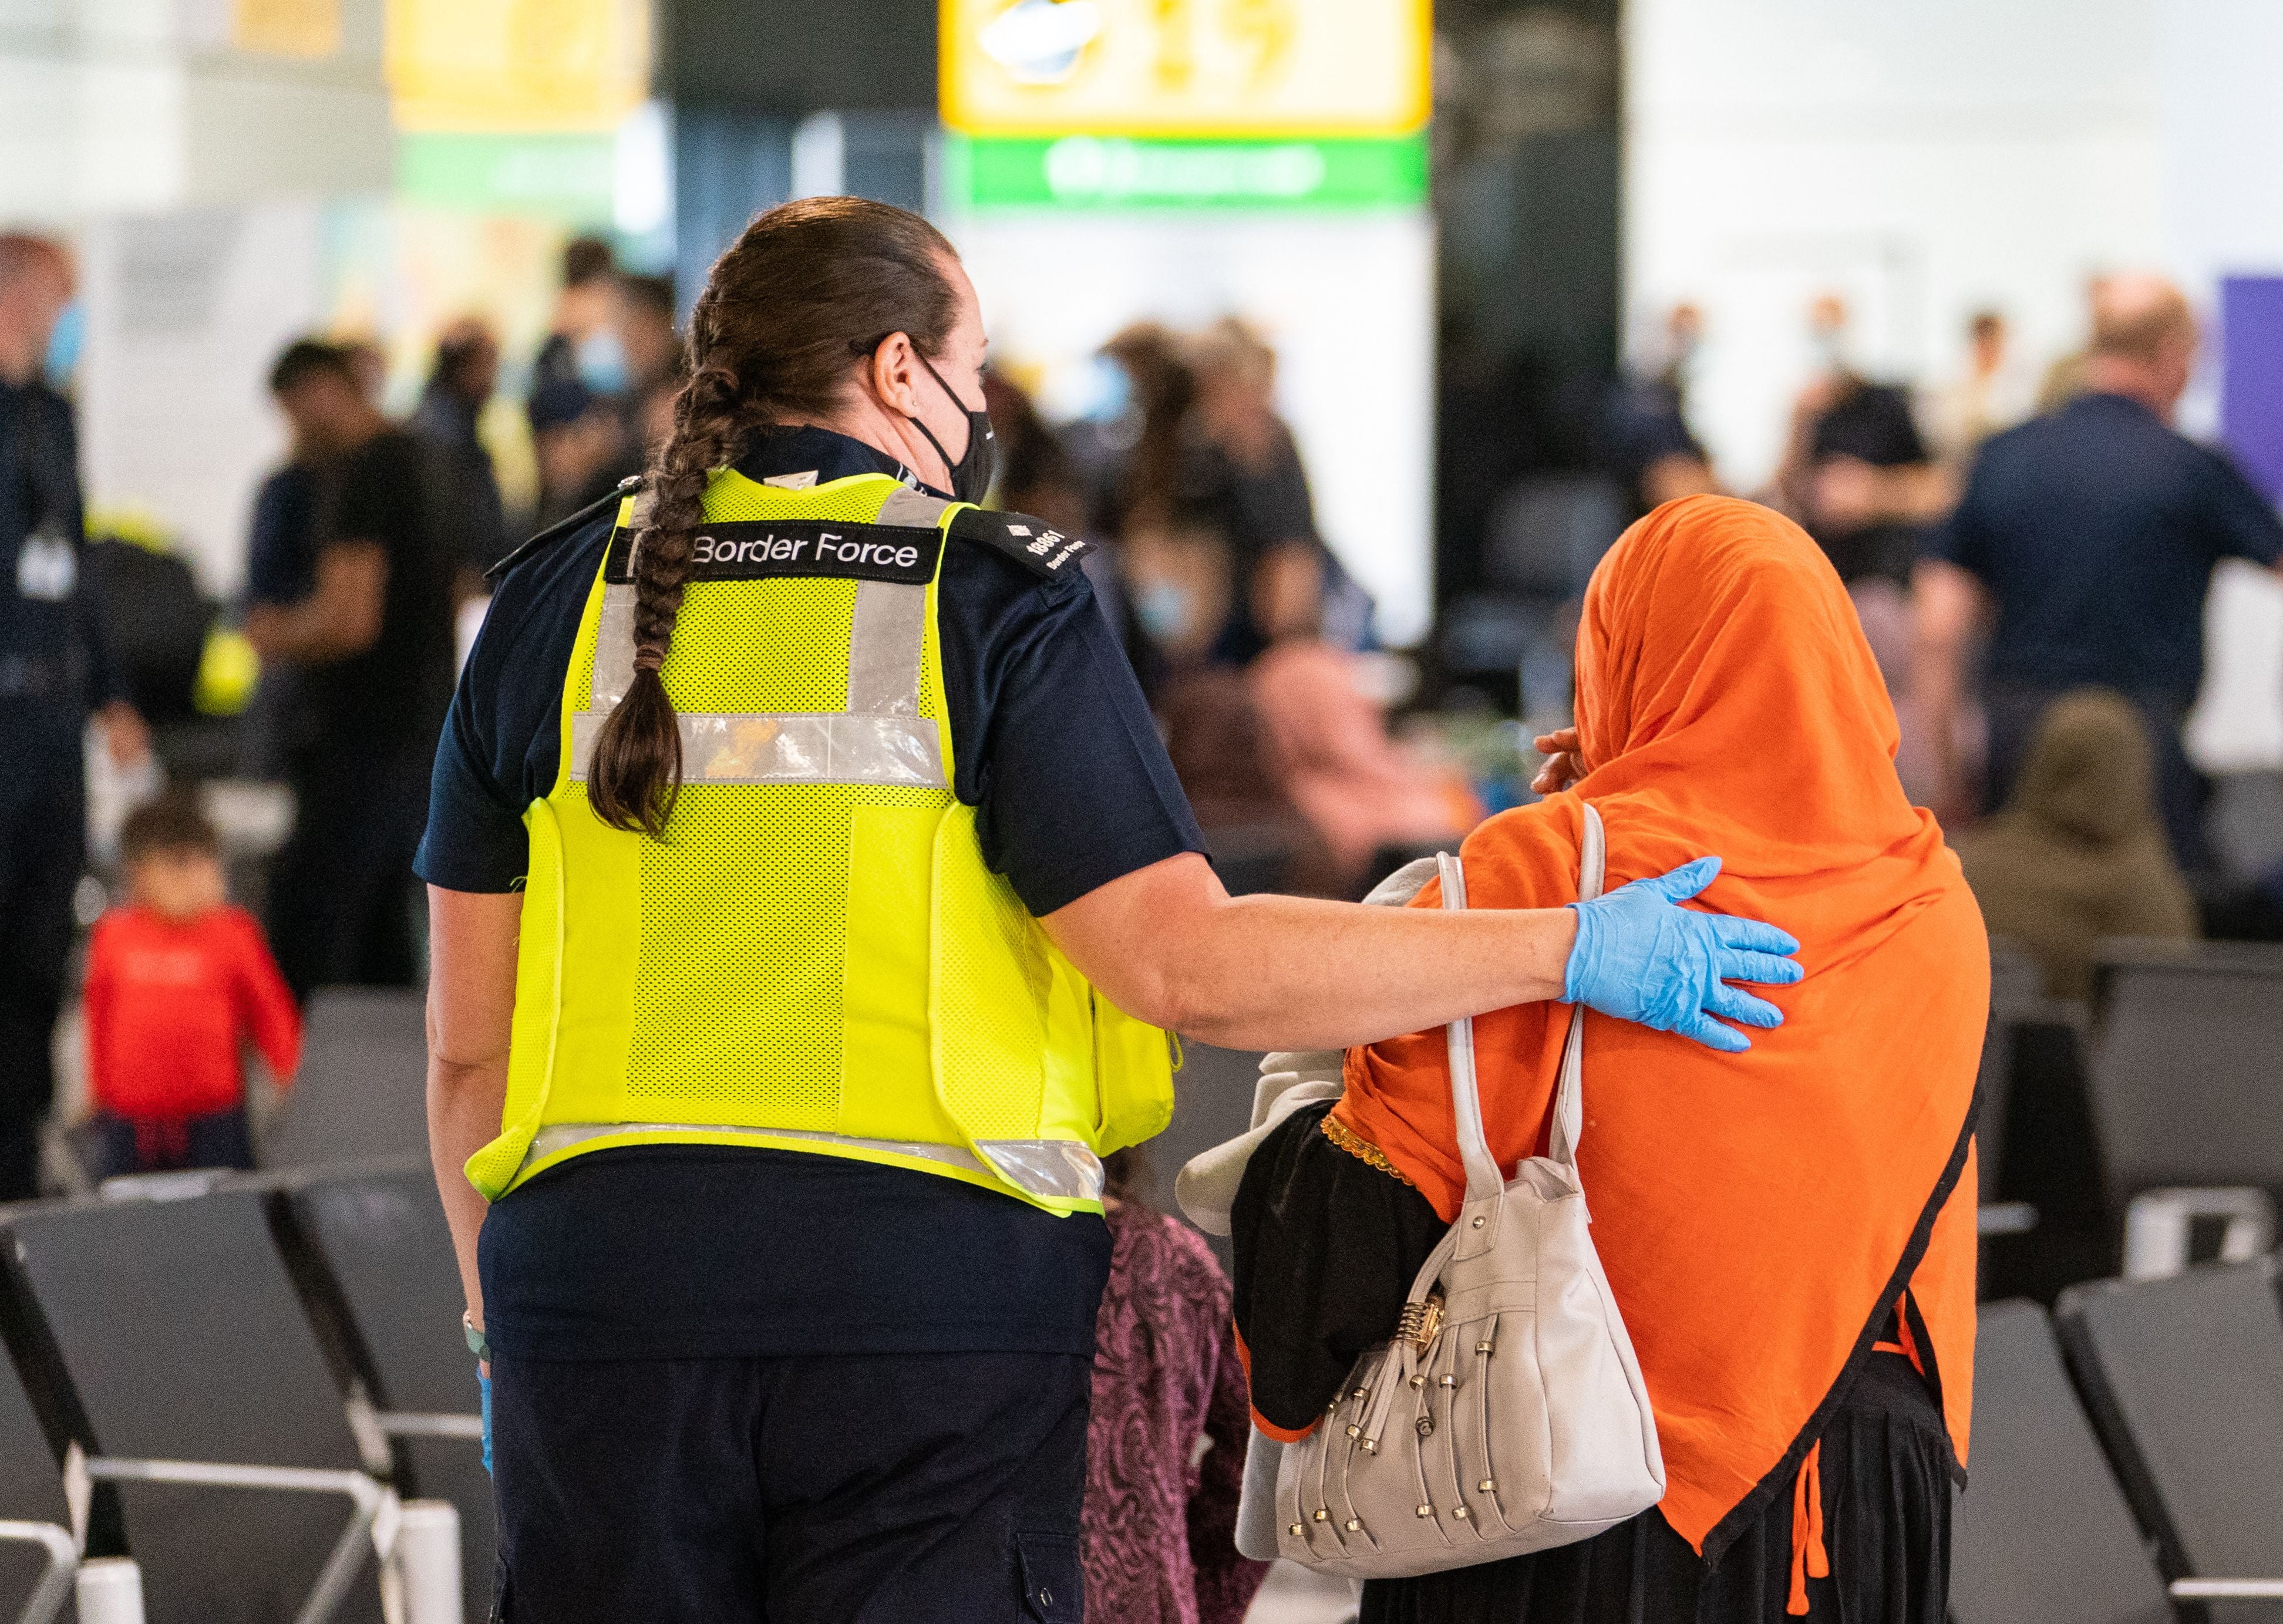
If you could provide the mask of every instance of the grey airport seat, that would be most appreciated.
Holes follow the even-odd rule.
[[[233,1187],[177,1201],[129,1201],[15,1208],[3,1218],[12,1245],[0,1252],[14,1307],[30,1321],[53,1379],[73,1396],[90,1479],[116,1485],[129,1550],[142,1566],[151,1624],[308,1624],[327,1618],[372,1624],[381,1618],[374,1531],[386,1536],[393,1496],[377,1478],[387,1465],[385,1441],[361,1442],[349,1422],[340,1363],[321,1342],[273,1238],[263,1190]]]
[[[2177,1577],[2203,1581],[2270,1581],[2271,1602],[2228,1605],[2226,1620],[2283,1620],[2283,1309],[2279,1309],[2273,1259],[2197,1269],[2159,1280],[2083,1284],[2062,1294],[2055,1316],[2094,1426],[2141,1523],[2154,1535],[2166,1570]]]
[[[2089,1073],[2111,1199],[2127,1205],[2127,1273],[2162,1272],[2150,1228],[2167,1222],[2161,1192],[2237,1192],[2233,1197],[2187,1193],[2169,1199],[2174,1208],[2239,1215],[2227,1257],[2246,1257],[2272,1240],[2256,1193],[2283,1201],[2283,1113],[2276,1107],[2283,1080],[2283,945],[2118,941],[2103,944],[2095,970],[2094,1024]],[[2175,1211],[2167,1226],[2179,1237],[2173,1266],[2186,1263],[2186,1212]]]
[[[277,1118],[259,1145],[257,1160],[264,1169],[299,1169],[409,1155],[426,1156],[425,1077],[426,1056],[423,992],[409,989],[328,988],[318,991],[308,1004],[300,1070]]]
[[[1969,1480],[1958,1509],[1952,1538],[1951,1611],[1955,1624],[2169,1624],[2173,1616],[2163,1581],[2072,1389],[2046,1314],[2034,1303],[2018,1301],[1982,1305],[1975,1356],[1975,1403]]]
[[[68,1616],[78,1554],[58,1457],[12,1360],[0,1352],[0,1617],[21,1624],[46,1624],[46,1620]]]
[[[2042,970],[2021,950],[2007,941],[1994,938],[1991,944],[1991,1013],[1979,1076],[1981,1100],[1976,1129],[1980,1197],[1986,1207],[1999,1199],[1998,1179],[2004,1162],[2006,1135],[2014,1062],[2022,1027],[2055,1020],[2055,1001],[2045,993]]]
[[[490,1479],[482,1468],[476,1365],[464,1343],[459,1323],[465,1300],[434,1176],[425,1158],[416,1162],[300,1175],[281,1182],[293,1229],[306,1239],[339,1293],[373,1385],[379,1422],[409,1471],[399,1483],[400,1492],[450,1500],[460,1514],[467,1617],[486,1617],[494,1580],[495,1517]]]

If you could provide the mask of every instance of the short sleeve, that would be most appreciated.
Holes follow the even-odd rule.
[[[417,531],[420,523],[417,509],[421,487],[416,454],[409,437],[389,433],[344,462],[320,543],[360,542],[378,544],[393,556]]]
[[[428,824],[416,857],[415,871],[425,882],[453,890],[496,893],[518,890],[528,868],[528,843],[522,806],[513,804],[492,771],[494,750],[464,675],[440,736],[432,779]]]
[[[523,815],[532,802],[550,793],[560,765],[560,698],[579,625],[612,525],[607,518],[543,549],[507,572],[458,681],[435,755],[427,828],[415,858],[414,871],[426,882],[447,890],[496,893],[519,890],[528,868],[528,835]]]
[[[1206,848],[1132,671],[1083,574],[1044,582],[985,548],[957,544],[946,555],[939,598],[944,673],[954,739],[955,794],[978,809],[978,829],[986,863],[1005,875],[1032,915],[1042,916],[1114,880],[1170,857]]]
[[[2238,557],[2264,566],[2273,566],[2283,555],[2283,525],[2273,505],[2260,493],[2225,455],[2213,451],[2205,474],[2203,507],[2213,531],[2213,548],[2215,558]]]

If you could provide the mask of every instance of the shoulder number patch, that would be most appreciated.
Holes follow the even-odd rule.
[[[1043,521],[1023,514],[988,511],[970,508],[954,515],[948,531],[953,539],[985,546],[1005,556],[1042,579],[1059,579],[1076,572],[1075,565],[1093,547],[1086,540],[1054,529]]]

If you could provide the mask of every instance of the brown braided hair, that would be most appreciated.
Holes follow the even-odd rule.
[[[828,416],[845,400],[857,361],[900,331],[923,357],[939,354],[958,317],[958,298],[946,268],[956,259],[950,244],[923,218],[887,205],[845,196],[791,201],[759,214],[713,266],[690,321],[690,373],[675,398],[673,431],[646,475],[651,509],[633,549],[635,671],[630,686],[597,734],[587,780],[589,806],[608,826],[661,839],[683,782],[679,723],[662,678],[713,472],[735,462],[758,431]]]

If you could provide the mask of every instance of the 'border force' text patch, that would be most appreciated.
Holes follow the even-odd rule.
[[[690,581],[740,581],[793,578],[852,579],[924,586],[934,579],[942,540],[939,532],[930,528],[809,520],[763,521],[739,520],[703,523],[693,538]],[[633,532],[623,528],[612,538],[604,579],[619,585],[629,581]]]

